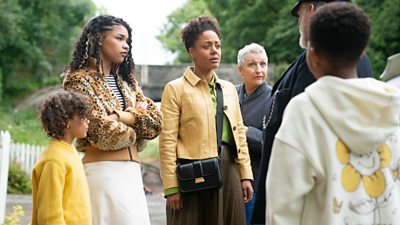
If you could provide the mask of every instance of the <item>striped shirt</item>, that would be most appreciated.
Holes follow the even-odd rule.
[[[117,97],[119,102],[123,109],[125,109],[125,103],[121,92],[116,82],[116,81],[115,77],[111,74],[108,76],[106,76],[106,79],[108,84],[114,93]]]

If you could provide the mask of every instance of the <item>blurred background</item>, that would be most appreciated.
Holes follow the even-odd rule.
[[[158,101],[164,83],[182,74],[184,67],[191,63],[184,47],[179,38],[179,31],[190,18],[201,15],[213,15],[218,19],[222,32],[222,62],[221,69],[222,77],[236,83],[240,82],[240,77],[235,72],[235,67],[237,51],[245,45],[254,42],[263,45],[268,53],[270,65],[269,80],[271,84],[282,74],[287,67],[302,51],[298,45],[298,33],[297,19],[290,15],[290,11],[296,0],[148,0],[144,1],[118,0],[0,0],[0,131],[10,131],[12,142],[40,146],[45,146],[49,139],[41,129],[36,113],[36,108],[44,96],[59,89],[62,82],[60,75],[70,60],[74,44],[83,27],[88,20],[98,14],[110,14],[122,18],[128,22],[133,30],[133,45],[132,52],[137,68],[137,79],[149,95],[152,88],[156,90],[153,99]],[[363,8],[372,20],[372,35],[367,51],[373,68],[374,74],[377,79],[385,67],[387,57],[400,51],[400,0],[353,0],[353,2]],[[148,149],[141,153],[143,158],[149,161],[158,160],[158,144],[155,140],[148,143]]]

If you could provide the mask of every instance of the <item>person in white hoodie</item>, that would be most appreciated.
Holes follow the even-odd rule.
[[[274,140],[266,183],[267,197],[266,224],[271,225],[321,225],[346,225],[400,224],[400,134],[399,130],[400,98],[399,90],[373,78],[357,79],[356,65],[368,42],[370,34],[370,22],[366,14],[359,8],[349,3],[330,3],[317,10],[311,21],[309,49],[307,56],[308,66],[317,80],[289,103],[285,111],[282,124]]]

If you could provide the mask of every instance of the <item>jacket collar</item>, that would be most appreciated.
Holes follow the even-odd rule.
[[[245,91],[245,84],[243,83],[236,86],[237,92],[238,92],[238,96],[241,101],[243,100],[247,100],[255,98],[260,95],[266,92],[268,92],[270,93],[272,89],[272,87],[268,85],[266,81],[264,81],[251,95],[247,95],[246,99],[244,96],[246,92]]]
[[[201,80],[198,76],[194,74],[193,69],[193,67],[187,67],[183,75],[188,81],[192,86],[196,86]],[[221,84],[220,80],[214,70],[213,74],[214,73],[213,75],[215,79],[215,83],[219,83],[222,87],[224,85],[222,84]]]

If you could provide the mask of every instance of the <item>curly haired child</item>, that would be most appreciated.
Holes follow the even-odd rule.
[[[43,127],[48,136],[52,138],[33,169],[32,176],[33,204],[31,225],[50,224],[81,225],[92,225],[92,219],[89,190],[82,163],[77,151],[73,146],[72,143],[75,138],[82,138],[86,137],[89,121],[88,119],[90,110],[83,95],[76,93],[63,91],[52,95],[44,101],[39,110],[39,116]]]

